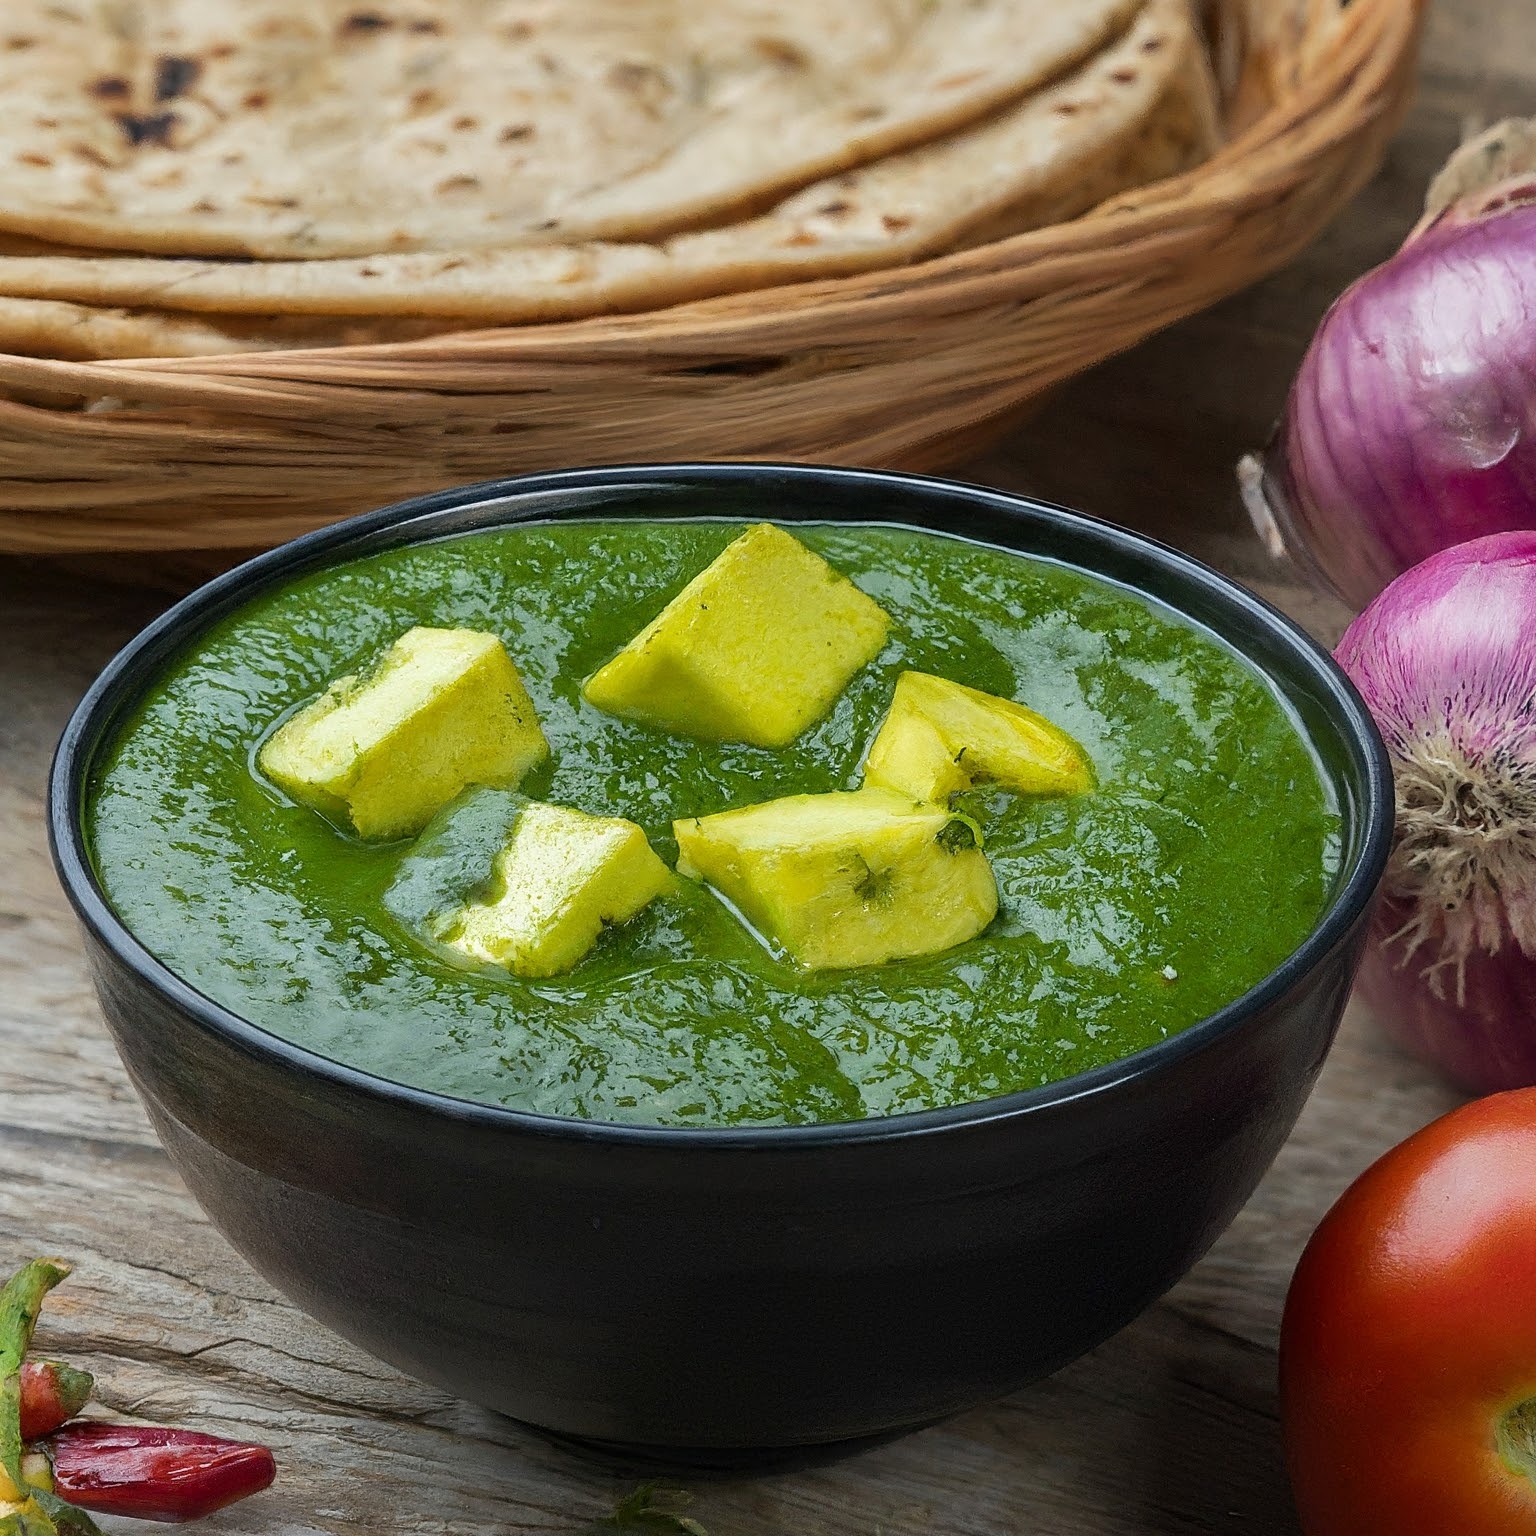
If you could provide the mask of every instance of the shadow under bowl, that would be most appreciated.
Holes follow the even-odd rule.
[[[1288,1134],[1327,1053],[1350,989],[1391,833],[1392,795],[1384,748],[1361,701],[1326,652],[1266,603],[1192,559],[1120,529],[1015,496],[919,477],[806,467],[702,464],[599,469],[492,482],[407,502],[295,541],[209,583],[150,626],[110,664],[71,718],[55,758],[48,813],[57,871],[80,916],[101,1005],[127,1069],[172,1160],[216,1225],[263,1275],[314,1317],[403,1371],[552,1433],[662,1461],[725,1465],[900,1432],[1010,1391],[1061,1366],[1118,1330],[1180,1278],[1234,1218]],[[398,544],[524,520],[658,514],[891,522],[930,527],[1064,562],[1139,590],[1217,633],[1272,680],[1310,737],[1342,811],[1342,867],[1327,909],[1299,950],[1247,994],[1176,1036],[1110,1065],[1040,1088],[959,1107],[837,1124],[747,1129],[672,1129],[560,1119],[469,1103],[390,1083],[277,1038],[192,990],[139,945],[111,908],[91,867],[82,820],[97,757],[168,660],[257,592],[321,567]]]

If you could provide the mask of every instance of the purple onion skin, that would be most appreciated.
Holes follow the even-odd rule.
[[[1475,1096],[1536,1084],[1536,965],[1517,954],[1474,952],[1466,960],[1464,1001],[1457,1003],[1454,989],[1439,997],[1412,972],[1403,971],[1400,956],[1384,940],[1400,928],[1408,915],[1400,903],[1386,902],[1379,909],[1356,983],[1356,994],[1367,1004],[1381,1029],[1401,1048],[1437,1069],[1449,1082]]]
[[[1397,787],[1397,837],[1357,988],[1384,1030],[1461,1087],[1477,1094],[1536,1084],[1536,530],[1489,535],[1435,555],[1394,580],[1347,630],[1335,654],[1371,709],[1392,757]]]
[[[1393,578],[1438,551],[1489,533],[1536,527],[1536,203],[1518,203],[1467,222],[1450,216],[1416,234],[1395,256],[1351,285],[1327,313],[1294,381],[1275,446],[1265,461],[1272,510],[1291,553],[1358,609]]]

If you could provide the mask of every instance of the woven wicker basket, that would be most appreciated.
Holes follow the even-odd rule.
[[[1262,276],[1295,256],[1375,171],[1411,93],[1421,0],[1223,0],[1210,9],[1232,136],[1222,153],[1193,172],[1121,198],[1078,220],[903,269],[716,299],[638,315],[468,333],[404,344],[192,359],[72,363],[0,355],[0,497],[0,549],[42,551],[261,546],[374,505],[450,484],[553,466],[677,458],[774,458],[927,468],[977,447],[1047,387]]]

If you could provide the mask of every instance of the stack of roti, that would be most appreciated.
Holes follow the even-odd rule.
[[[0,25],[0,350],[64,358],[177,356],[404,340],[446,332],[627,312],[905,264],[1075,217],[1126,190],[1186,169],[1212,152],[1219,134],[1214,88],[1190,0],[2,0]]]

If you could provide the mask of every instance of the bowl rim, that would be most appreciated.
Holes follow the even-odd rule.
[[[1393,829],[1392,773],[1385,745],[1362,698],[1326,649],[1270,602],[1194,557],[1143,534],[1041,499],[962,481],[893,471],[764,461],[638,463],[554,471],[481,481],[404,500],[316,530],[246,560],[183,597],[134,636],[105,666],[70,715],[52,759],[47,798],[49,844],[57,876],[87,934],[142,983],[163,996],[203,1031],[289,1075],[464,1124],[558,1139],[633,1145],[757,1150],[904,1139],[1037,1114],[1136,1084],[1214,1044],[1309,975],[1371,907],[1385,867]],[[1109,1063],[1046,1084],[956,1105],[843,1121],[763,1126],[667,1126],[564,1117],[481,1102],[404,1084],[332,1059],[263,1028],[197,990],[142,945],[111,905],[89,860],[83,815],[87,772],[125,705],[136,699],[166,661],[206,627],[267,588],[314,568],[384,548],[525,522],[625,516],[616,509],[570,507],[572,492],[752,483],[766,478],[949,497],[993,515],[1060,527],[1196,589],[1259,625],[1309,672],[1344,740],[1364,759],[1356,856],[1307,938],[1255,986],[1172,1036]],[[828,516],[824,521],[882,521],[987,546],[990,540],[915,522]],[[506,514],[460,528],[435,526],[447,514],[470,514],[503,508]],[[1229,634],[1212,631],[1279,687],[1279,680]],[[1213,628],[1169,599],[1143,589],[1141,595],[1206,628]],[[1076,566],[1113,583],[1120,578]]]

